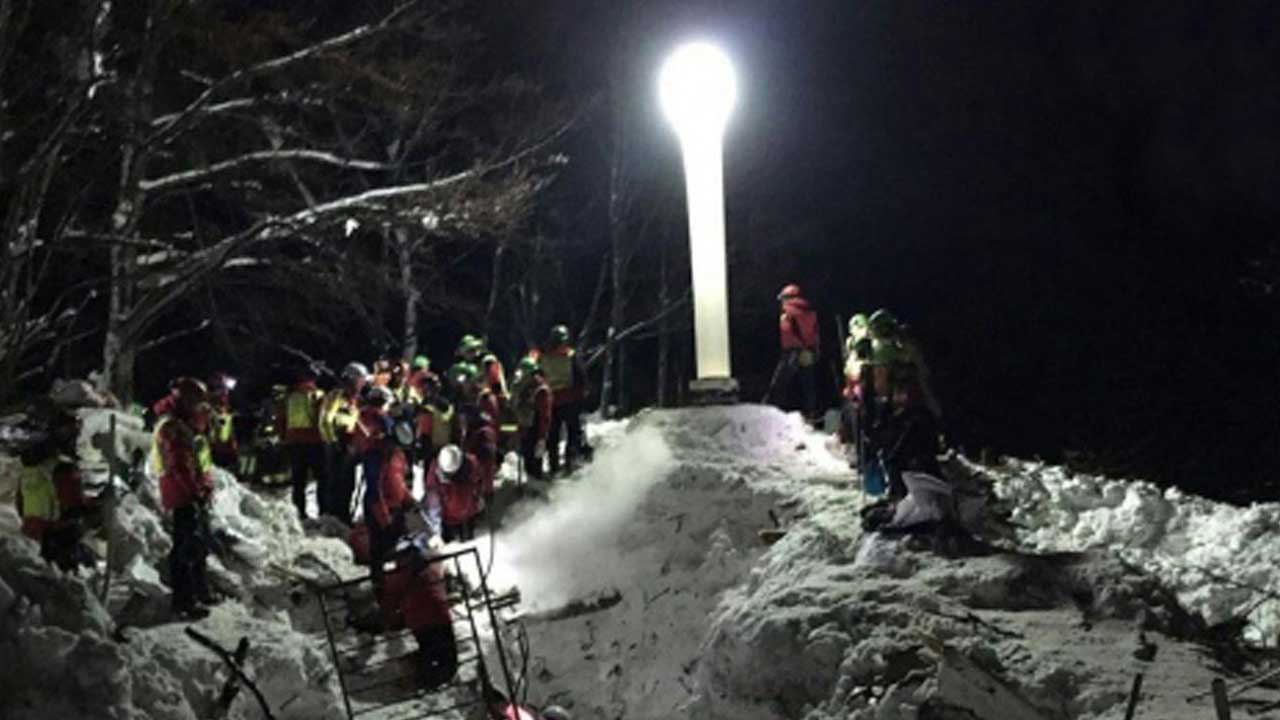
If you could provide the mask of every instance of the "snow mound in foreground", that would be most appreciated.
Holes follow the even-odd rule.
[[[1062,467],[1010,460],[1004,466],[984,471],[995,480],[995,492],[1011,506],[1021,542],[1031,548],[1045,552],[1105,549],[1161,578],[1185,607],[1199,614],[1211,625],[1247,617],[1246,640],[1273,640],[1280,632],[1280,575],[1276,571],[1276,558],[1280,556],[1280,503],[1254,504],[1246,508],[1215,502],[1171,488],[1164,490],[1148,482],[1075,474]]]
[[[989,548],[983,555],[949,558],[932,551],[929,540],[863,533],[858,510],[867,502],[844,463],[799,417],[758,405],[645,412],[588,468],[554,490],[551,508],[512,528],[499,544],[522,556],[509,572],[536,608],[539,593],[571,588],[577,603],[524,617],[533,650],[533,700],[571,704],[586,717],[827,720],[955,717],[956,689],[939,681],[939,657],[930,644],[943,643],[996,677],[1044,717],[1111,718],[1126,699],[1140,627],[1161,642],[1161,673],[1148,679],[1147,711],[1161,717],[1201,717],[1208,707],[1185,702],[1186,687],[1207,686],[1214,672],[1182,638],[1204,628],[1172,601],[1154,576],[1131,567],[1106,550],[1038,555],[1032,547]],[[518,571],[532,567],[538,576],[561,578],[556,588],[544,589]],[[770,546],[759,533],[776,521],[787,531]]]

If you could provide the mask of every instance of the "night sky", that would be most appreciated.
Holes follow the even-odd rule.
[[[686,37],[708,37],[722,44],[739,66],[741,107],[732,122],[726,154],[735,370],[751,396],[760,393],[774,361],[775,313],[774,295],[784,282],[799,282],[822,313],[833,346],[836,315],[888,306],[913,327],[926,347],[945,404],[950,434],[963,444],[1061,459],[1068,450],[1092,462],[1222,494],[1261,490],[1277,463],[1276,301],[1249,284],[1250,267],[1276,240],[1280,200],[1280,7],[1272,3],[809,2],[660,3],[549,3],[541,8],[552,45],[528,36],[518,46],[537,48],[554,86],[582,92],[627,83],[651,105],[636,126],[661,173],[678,185],[671,138],[652,103],[652,83],[660,52]]]

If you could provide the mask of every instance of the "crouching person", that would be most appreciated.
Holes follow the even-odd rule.
[[[439,537],[433,537],[427,547],[422,548],[415,544],[411,550],[387,577],[380,597],[385,615],[395,619],[390,625],[394,627],[401,625],[413,633],[418,646],[419,673],[424,686],[429,689],[449,683],[455,676],[458,665],[457,643],[447,593],[445,562],[433,559],[440,544]]]
[[[21,453],[20,483],[17,502],[22,532],[40,544],[42,558],[65,571],[78,571],[80,566],[92,564],[92,557],[81,543],[84,517],[93,509],[84,497],[81,474],[74,453],[79,427],[78,419],[73,414],[60,412],[50,421],[47,438]]]
[[[162,506],[172,514],[173,543],[168,562],[172,592],[172,608],[175,615],[184,619],[199,619],[208,616],[207,606],[215,602],[207,581],[206,563],[210,542],[209,510],[213,494],[212,455],[200,410],[206,395],[203,383],[185,377],[173,384],[174,401],[167,414],[158,421],[153,438],[152,464],[159,477]]]
[[[440,527],[440,535],[445,542],[470,540],[474,538],[475,519],[480,509],[481,473],[474,455],[465,454],[457,445],[450,444],[441,449],[427,474],[426,483],[426,500],[428,513],[432,527]]]

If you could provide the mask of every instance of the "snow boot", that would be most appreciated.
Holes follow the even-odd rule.
[[[193,602],[189,603],[175,603],[172,607],[172,613],[175,619],[181,621],[193,622],[201,620],[208,617],[210,613],[209,609]]]

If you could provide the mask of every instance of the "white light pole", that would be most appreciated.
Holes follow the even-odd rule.
[[[662,109],[678,135],[682,151],[686,183],[694,312],[697,379],[690,386],[696,392],[735,394],[737,389],[731,373],[728,321],[722,155],[722,140],[725,126],[736,99],[736,81],[732,65],[726,55],[714,46],[704,42],[694,42],[678,47],[665,62],[659,74],[659,96]]]

